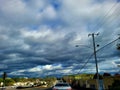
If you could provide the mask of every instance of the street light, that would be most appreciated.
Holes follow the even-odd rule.
[[[92,49],[94,49],[86,45],[80,44],[79,45],[75,45],[75,47],[77,47],[81,46],[86,47]]]

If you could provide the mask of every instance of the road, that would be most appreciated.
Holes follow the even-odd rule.
[[[46,88],[34,87],[36,88],[30,88],[20,89],[10,88],[4,90],[52,90],[52,88]],[[76,89],[71,89],[74,90]],[[0,90],[1,90],[1,89],[0,88]]]

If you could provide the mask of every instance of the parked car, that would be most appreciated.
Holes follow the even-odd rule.
[[[71,86],[67,83],[57,83],[55,86],[54,85],[52,90],[72,90]]]

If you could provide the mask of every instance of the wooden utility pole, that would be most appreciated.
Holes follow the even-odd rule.
[[[93,34],[89,34],[88,36],[92,36],[93,42],[94,54],[95,61],[96,67],[97,80],[97,84],[98,90],[100,90],[99,78],[98,65],[96,52],[96,46],[95,39],[95,35],[99,35],[100,34],[91,33]]]

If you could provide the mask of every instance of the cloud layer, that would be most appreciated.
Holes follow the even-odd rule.
[[[30,76],[34,77],[35,76],[40,77],[38,76],[55,75],[60,75],[80,73],[95,73],[95,69],[94,56],[88,57],[93,54],[92,38],[87,36],[88,34],[100,32],[98,36],[95,36],[96,44],[101,45],[97,49],[102,47],[112,41],[116,39],[120,33],[120,25],[119,21],[120,17],[120,10],[119,12],[120,5],[119,1],[113,0],[82,0],[84,1],[78,0],[74,0],[76,1],[70,0],[0,0],[0,43],[1,41],[0,48],[0,58],[1,62],[0,65],[0,73],[7,72],[11,76]],[[109,73],[117,72],[118,67],[113,64],[114,61],[119,61],[120,53],[116,48],[116,44],[120,42],[118,39],[117,41],[107,46],[98,52],[97,53],[99,65],[99,70],[101,73],[106,72],[111,72]],[[79,69],[82,68],[88,59],[89,61],[83,69]],[[79,47],[75,47],[75,45],[79,45]]]

